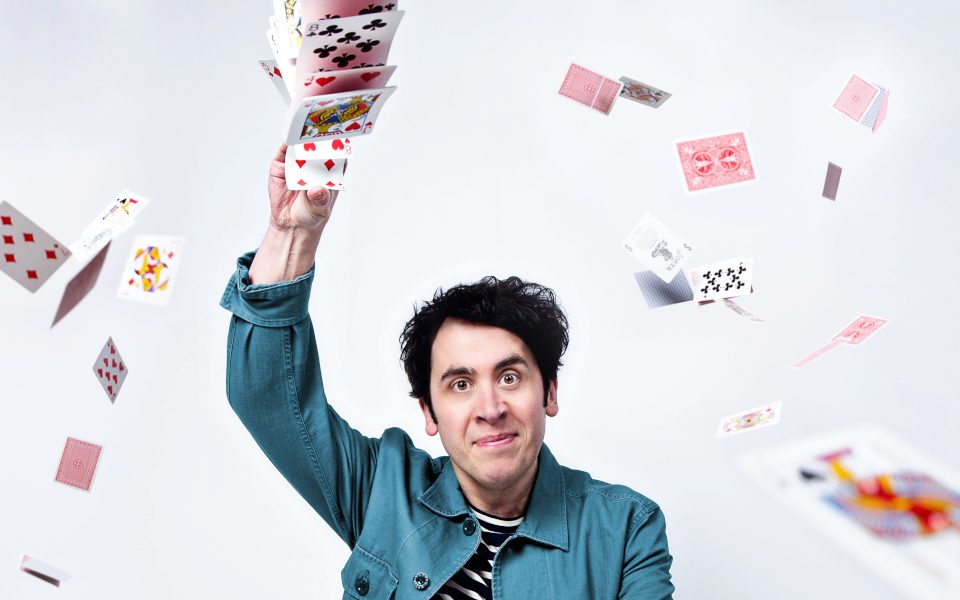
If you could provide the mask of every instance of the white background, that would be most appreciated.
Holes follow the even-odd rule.
[[[958,294],[956,177],[958,12],[946,2],[560,2],[400,2],[406,11],[391,54],[398,90],[383,110],[376,134],[356,142],[347,183],[320,249],[312,308],[329,397],[351,424],[372,436],[395,424],[408,430],[420,447],[442,454],[438,440],[426,436],[399,363],[398,336],[416,301],[459,281],[514,273],[554,287],[569,314],[572,342],[559,380],[559,417],[548,421],[547,442],[563,464],[633,487],[663,505],[679,598],[900,598],[887,584],[739,473],[735,459],[743,452],[866,421],[884,424],[920,449],[956,466],[960,448],[955,302]],[[80,266],[71,260],[34,296],[0,276],[0,448],[4,457],[0,518],[0,599],[334,598],[347,548],[269,464],[229,408],[224,393],[226,314],[217,304],[237,255],[257,246],[267,221],[265,178],[268,159],[276,150],[284,107],[255,60],[270,57],[265,35],[268,0],[224,2],[68,1],[31,3],[4,1],[0,15],[0,52],[7,64],[0,102],[0,195],[67,244],[125,186],[154,199],[132,232],[186,236],[183,269],[172,302],[164,308],[116,300],[115,291],[133,234],[115,241],[97,289],[54,330],[49,327],[64,286]],[[695,247],[691,266],[742,255],[756,258],[756,293],[741,304],[768,321],[755,325],[718,305],[647,308],[632,276],[641,266],[619,246],[634,222],[649,210]],[[672,142],[744,129],[760,176],[754,184],[688,196],[683,190]],[[620,99],[608,117],[562,97],[556,92],[571,61],[615,79],[624,74],[675,94],[657,110]],[[875,135],[830,108],[852,71],[891,90],[889,118]],[[104,445],[97,476],[89,494],[53,481],[67,435]],[[840,348],[798,371],[787,368],[862,312],[892,320],[861,348]],[[721,415],[782,399],[782,424],[725,440],[713,438]],[[90,368],[107,337],[113,336],[131,372],[115,406],[107,400]],[[17,571],[24,552],[75,575],[60,591]],[[819,197],[828,160],[844,167],[837,202]]]

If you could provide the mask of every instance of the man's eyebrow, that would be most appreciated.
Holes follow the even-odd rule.
[[[518,354],[514,354],[500,361],[495,365],[494,370],[498,371],[506,367],[514,365],[521,364],[526,367],[529,367],[529,365],[525,359]]]
[[[441,375],[440,382],[442,382],[449,378],[461,376],[470,375],[476,376],[477,372],[473,369],[471,369],[464,367],[450,367]]]

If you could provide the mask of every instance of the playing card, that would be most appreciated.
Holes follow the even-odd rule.
[[[291,190],[307,190],[319,186],[341,191],[345,189],[343,182],[348,159],[305,160],[296,158],[293,147],[288,145],[285,160],[285,172],[287,188]]]
[[[790,367],[793,368],[800,368],[829,351],[841,345],[859,345],[890,320],[865,315],[861,315],[832,337],[828,343]]]
[[[756,176],[755,169],[750,156],[744,132],[733,133],[676,143],[680,165],[688,192],[694,192],[712,188],[755,180]]]
[[[285,132],[287,145],[294,145],[323,139],[348,136],[353,138],[371,133],[379,113],[387,99],[396,88],[388,87],[340,94],[336,94],[306,98],[299,103],[292,105]]]
[[[70,251],[49,234],[26,217],[6,201],[0,203],[0,269],[32,293],[36,292],[71,255]]]
[[[778,499],[799,513],[824,534],[844,547],[907,596],[918,599],[960,598],[960,474],[908,445],[887,431],[875,426],[862,426],[833,432],[748,454],[739,459],[741,468]]]
[[[397,66],[385,66],[360,68],[337,71],[321,71],[307,74],[294,91],[294,98],[297,102],[307,97],[356,91],[386,86]]]
[[[870,128],[874,133],[886,116],[887,107],[889,94],[888,90],[881,87],[878,96],[870,106],[864,115],[861,124]]]
[[[178,275],[185,238],[174,236],[152,235],[138,235],[134,239],[130,254],[123,271],[117,294],[120,299],[131,300],[158,305],[166,305],[169,301]]]
[[[782,404],[781,400],[727,416],[721,419],[716,435],[717,438],[727,437],[741,433],[758,429],[780,423]]]
[[[360,68],[385,65],[395,33],[405,12],[397,10],[386,12],[310,22],[303,26],[303,37],[297,60],[295,81],[302,82],[308,74],[313,72]]]
[[[97,253],[108,243],[135,225],[135,217],[141,213],[151,201],[150,199],[129,190],[123,189],[82,232],[80,238],[70,245],[70,251],[81,264]]]
[[[57,472],[56,481],[85,490],[89,491],[95,472],[102,448],[101,446],[68,437],[65,446]]]
[[[886,319],[864,315],[860,315],[852,322],[839,332],[833,336],[832,340],[840,340],[847,344],[858,345],[862,343],[888,322]]]
[[[271,26],[274,30],[279,53],[282,58],[295,59],[300,46],[302,21],[301,14],[301,8],[304,0],[273,0],[274,14]]]
[[[764,319],[758,317],[746,310],[729,298],[724,298],[720,300],[725,306],[741,316],[751,321],[760,323],[765,322]]]
[[[634,274],[646,302],[649,308],[655,308],[693,300],[693,294],[685,276],[682,271],[677,273],[671,282],[666,282],[651,271],[642,271]]]
[[[352,155],[352,144],[350,138],[335,138],[333,139],[323,139],[293,146],[287,146],[294,148],[294,155],[299,159],[315,160],[336,159],[343,159]]]
[[[829,161],[823,189],[822,196],[835,201],[838,189],[842,168]]]
[[[624,76],[619,79],[624,84],[619,94],[620,96],[636,102],[657,108],[672,95],[647,84],[642,83]]]
[[[398,9],[397,2],[372,2],[368,0],[300,0],[302,4],[302,16],[303,22],[308,23],[315,21],[340,18],[361,15],[374,15]]]
[[[740,257],[700,267],[690,270],[691,285],[696,300],[701,301],[736,297],[752,293],[753,259]]]
[[[671,283],[692,251],[692,247],[685,243],[662,223],[647,212],[635,226],[623,243],[623,247],[665,282]]]
[[[105,344],[93,366],[93,371],[111,402],[114,403],[123,385],[128,372],[125,364],[111,336]]]
[[[72,576],[63,571],[43,562],[24,554],[19,565],[20,570],[58,587],[63,583],[71,578]]]
[[[85,298],[95,285],[103,266],[110,245],[109,241],[91,261],[86,264],[78,274],[74,276],[66,286],[51,327],[53,327]]]
[[[291,97],[281,71],[276,60],[260,60],[259,63],[263,70],[273,83],[281,97],[285,105],[289,105],[291,101]]]
[[[609,79],[576,64],[571,64],[559,91],[560,94],[608,115],[621,88],[621,83]]]
[[[833,107],[854,121],[859,122],[880,92],[879,87],[869,83],[854,73],[849,80],[834,103]]]

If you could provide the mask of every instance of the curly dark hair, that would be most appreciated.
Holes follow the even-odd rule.
[[[429,387],[432,345],[439,329],[447,318],[454,318],[473,323],[490,325],[504,329],[519,337],[531,351],[536,361],[543,380],[546,406],[546,395],[551,381],[556,379],[561,360],[569,342],[567,318],[551,289],[536,283],[526,282],[515,276],[502,280],[488,275],[474,284],[459,284],[447,290],[437,289],[432,300],[414,307],[414,315],[406,324],[400,336],[401,358],[411,386],[410,396],[423,399],[435,421]]]

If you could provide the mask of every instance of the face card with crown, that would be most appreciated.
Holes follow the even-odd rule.
[[[130,254],[123,271],[117,294],[120,299],[137,301],[161,306],[169,303],[178,276],[185,239],[178,236],[148,235],[138,235],[134,239]]]
[[[339,191],[344,190],[344,177],[348,159],[329,159],[309,160],[296,158],[293,146],[288,146],[285,161],[285,172],[287,188],[291,190],[307,190],[320,186]]]
[[[70,250],[4,200],[0,205],[0,269],[32,293],[36,292],[71,255]]]
[[[695,298],[698,302],[736,297],[752,293],[753,259],[740,257],[692,269],[690,275]]]
[[[645,213],[627,237],[622,243],[623,248],[640,261],[658,277],[666,283],[672,282],[694,249],[649,213]]]
[[[125,364],[111,336],[107,341],[93,366],[93,371],[111,402],[114,403],[123,385],[128,372]]]
[[[305,98],[301,102],[291,105],[286,124],[285,135],[287,145],[296,145],[331,138],[356,137],[372,133],[380,111],[387,99],[396,88],[388,87]]]

